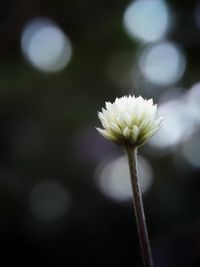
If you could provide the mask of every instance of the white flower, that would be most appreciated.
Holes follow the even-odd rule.
[[[141,97],[127,96],[115,99],[114,103],[106,102],[106,109],[102,108],[102,112],[98,112],[98,116],[104,128],[105,129],[96,128],[104,137],[112,141],[121,145],[131,145],[137,147],[142,145],[146,141],[161,127],[162,117],[157,117],[157,105],[154,105],[152,99],[148,100],[144,99],[140,96]]]

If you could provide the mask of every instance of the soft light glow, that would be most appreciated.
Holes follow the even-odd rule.
[[[130,88],[132,84],[132,78],[133,76],[132,71],[133,73],[132,67],[134,59],[134,53],[131,49],[126,51],[119,51],[113,54],[109,59],[107,66],[107,73],[112,82],[115,84],[116,88],[126,88]]]
[[[70,202],[70,198],[69,195],[64,187],[59,183],[53,180],[45,180],[36,185],[33,189],[31,193],[30,203],[33,216],[42,221],[47,222],[53,222],[61,218],[68,211]]]
[[[170,16],[168,8],[165,2],[161,0],[138,0],[131,3],[127,8],[124,15],[124,25],[127,32],[131,37],[139,39],[146,42],[150,42],[157,41],[163,37],[169,29],[170,23]]]
[[[188,140],[188,141],[183,143],[182,146],[181,152],[182,152],[184,158],[188,163],[194,167],[199,168],[200,168],[200,138],[194,137]]]
[[[98,167],[96,172],[97,182],[98,186],[104,195],[114,200],[119,201],[127,201],[131,199],[132,195],[130,180],[130,176],[129,172],[127,159],[126,156],[123,156],[108,162],[102,164]],[[139,156],[138,159],[138,170],[141,188],[142,193],[145,193],[149,189],[151,185],[153,180],[153,176],[151,167],[149,163],[143,158]]]
[[[25,28],[22,35],[21,42],[22,51],[27,59],[33,66],[42,71],[49,72],[56,72],[61,70],[66,67],[69,62],[71,58],[72,52],[72,48],[69,39],[59,27],[56,23],[49,19],[42,18],[36,19],[30,22]]]
[[[184,99],[184,97],[183,97],[176,100],[172,100],[165,103],[159,106],[159,108],[158,112],[164,116],[164,121],[163,125],[160,130],[155,134],[149,142],[150,145],[158,149],[168,150],[169,149],[174,149],[179,143],[184,141],[185,140],[193,133],[196,128],[195,127],[195,123],[188,109],[188,105],[186,103]]]
[[[169,102],[173,100],[177,100],[179,99],[181,103],[185,95],[185,91],[184,88],[178,87],[170,87],[169,89],[168,87],[166,91],[165,89],[159,97],[160,101],[160,103],[162,103]]]
[[[180,80],[185,70],[186,65],[186,61],[183,53],[179,47],[172,43],[168,42],[161,43],[146,47],[139,56],[139,64],[140,70],[146,79],[152,83],[159,86],[165,86],[174,84]]]
[[[198,123],[200,123],[200,82],[199,82],[195,84],[194,84],[188,92],[188,106],[193,117],[197,122]]]

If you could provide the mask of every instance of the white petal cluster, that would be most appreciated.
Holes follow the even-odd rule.
[[[146,141],[161,127],[162,117],[157,117],[157,105],[154,105],[152,99],[146,100],[141,97],[127,96],[115,99],[114,103],[108,102],[105,103],[106,109],[102,108],[102,112],[98,112],[98,116],[102,124],[104,129],[97,128],[100,134],[101,134],[106,138],[112,141],[121,145],[131,145],[137,147],[142,145]]]

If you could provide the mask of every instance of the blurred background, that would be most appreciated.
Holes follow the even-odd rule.
[[[113,101],[117,97],[127,94],[152,98],[159,104],[159,113],[165,116],[163,128],[139,151],[139,170],[145,210],[154,258],[156,267],[200,267],[200,1],[129,0],[107,1],[101,0],[70,1],[8,0],[1,1],[0,18],[0,236],[1,243],[0,250],[1,262],[6,261],[7,266],[12,263],[24,265],[38,264],[60,266],[142,266],[134,216],[132,206],[130,186],[127,164],[122,149],[103,139],[93,127],[100,125],[97,118],[97,113],[107,100]]]

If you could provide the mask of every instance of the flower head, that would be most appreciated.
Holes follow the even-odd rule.
[[[105,103],[106,109],[102,108],[102,112],[98,112],[98,116],[102,124],[104,129],[97,128],[100,134],[101,134],[106,138],[118,144],[123,145],[131,145],[137,147],[142,145],[146,141],[161,127],[162,117],[157,117],[157,105],[154,105],[152,99],[146,100],[141,97],[127,96],[115,99],[114,103],[108,102]]]

